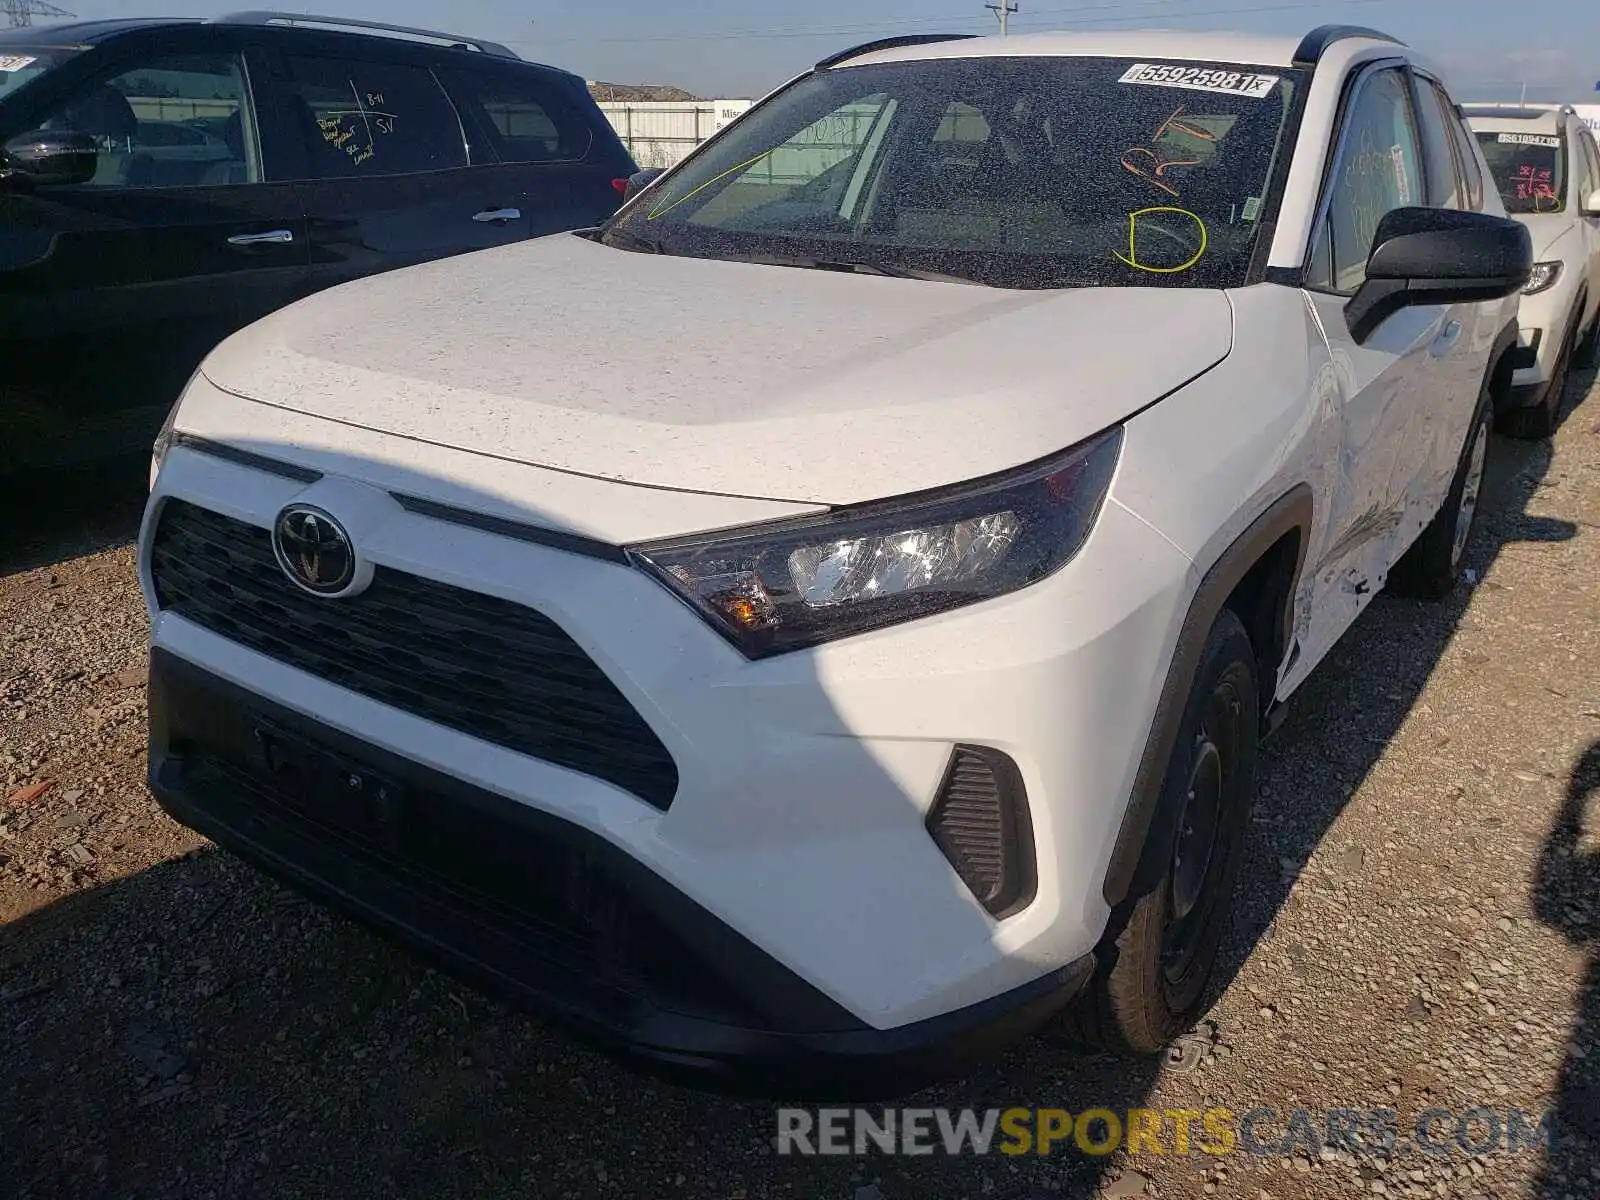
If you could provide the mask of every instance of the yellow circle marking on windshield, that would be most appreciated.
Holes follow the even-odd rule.
[[[1129,255],[1125,257],[1113,250],[1113,256],[1130,267],[1150,273],[1165,274],[1178,274],[1193,268],[1204,256],[1208,248],[1208,231],[1202,219],[1189,210],[1168,206],[1158,206],[1135,211],[1129,214]],[[1200,233],[1199,248],[1189,260],[1176,267],[1158,267],[1146,265],[1138,261],[1136,248],[1137,218],[1160,213],[1173,213],[1189,218],[1198,226]]]
[[[745,169],[767,157],[780,147],[773,147],[746,161],[738,164],[717,175],[675,200],[646,214],[646,221],[657,219],[728,176]]]

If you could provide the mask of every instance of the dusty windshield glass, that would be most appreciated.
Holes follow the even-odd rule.
[[[72,49],[31,47],[0,41],[0,100],[78,52]]]
[[[1561,136],[1512,132],[1480,132],[1477,137],[1508,214],[1556,213],[1564,210],[1566,162],[1564,140]]]
[[[610,223],[603,240],[624,249],[954,277],[1002,287],[1143,286],[1225,287],[1244,283],[1266,205],[1266,192],[1298,77],[1289,69],[1043,56],[931,60],[833,69],[811,75],[755,111]]]

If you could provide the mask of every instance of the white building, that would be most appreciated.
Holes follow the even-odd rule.
[[[717,99],[693,101],[600,101],[599,106],[626,145],[641,168],[674,166],[701,143],[749,109],[755,102],[750,99]]]

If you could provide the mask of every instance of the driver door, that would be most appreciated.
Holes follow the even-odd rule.
[[[1402,63],[1387,63],[1367,68],[1350,92],[1335,164],[1322,202],[1305,293],[1330,351],[1338,384],[1342,439],[1332,482],[1331,512],[1323,543],[1307,558],[1315,589],[1311,624],[1304,634],[1301,661],[1313,665],[1383,587],[1389,567],[1419,529],[1406,504],[1411,481],[1420,468],[1412,440],[1417,409],[1448,401],[1448,372],[1440,370],[1440,360],[1450,355],[1465,331],[1448,306],[1407,307],[1391,317],[1364,343],[1356,343],[1346,324],[1346,305],[1365,279],[1365,266],[1379,222],[1390,210],[1424,204],[1424,159],[1409,85]]]

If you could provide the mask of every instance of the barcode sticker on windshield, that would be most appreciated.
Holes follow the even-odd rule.
[[[1136,63],[1119,79],[1121,83],[1171,87],[1206,92],[1238,95],[1259,99],[1267,97],[1281,78],[1276,75],[1265,75],[1219,69]]]
[[[1499,144],[1514,145],[1522,145],[1546,147],[1560,147],[1560,139],[1554,136],[1513,133],[1499,133],[1497,140]]]
[[[36,61],[36,57],[19,55],[0,55],[0,72],[6,72],[19,71],[27,67]]]

